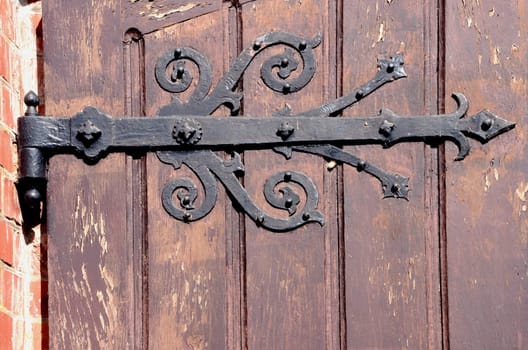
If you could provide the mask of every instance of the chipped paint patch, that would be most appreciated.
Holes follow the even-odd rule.
[[[484,181],[484,191],[487,192],[491,187],[493,183],[494,182],[498,182],[500,178],[500,176],[499,171],[497,167],[495,167],[495,161],[493,158],[490,162],[490,168],[485,172]]]
[[[491,63],[494,65],[499,65],[500,63],[500,57],[501,51],[500,47],[495,47],[492,51]]]
[[[375,43],[372,44],[372,47],[375,47],[377,43],[383,42],[385,38],[386,31],[384,22],[381,22],[379,25],[378,36]]]
[[[330,171],[334,169],[337,165],[337,162],[333,161],[329,161],[328,163],[327,161],[326,167],[328,171]]]
[[[187,345],[193,350],[202,350],[206,348],[206,343],[202,336],[196,335],[192,335],[187,338]]]
[[[484,191],[487,192],[491,186],[491,183],[487,174],[485,176],[485,180]]]
[[[159,9],[153,9],[151,14],[147,16],[153,18],[157,19],[161,19],[175,13],[179,13],[188,11],[200,5],[199,3],[190,3],[183,5],[176,8],[161,13]]]
[[[528,201],[528,183],[521,183],[515,192],[517,196],[520,200],[524,202]]]
[[[516,197],[522,202],[517,204],[515,204],[515,207],[519,216],[523,215],[522,214],[527,212],[528,208],[528,183],[521,182],[517,188],[516,187],[515,193]]]

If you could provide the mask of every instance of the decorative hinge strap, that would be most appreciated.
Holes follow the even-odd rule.
[[[216,204],[216,180],[220,181],[245,213],[258,225],[273,231],[288,231],[310,222],[324,223],[323,216],[317,209],[319,195],[316,187],[308,175],[293,171],[279,172],[265,182],[264,195],[269,205],[285,211],[286,217],[272,217],[252,200],[238,179],[245,171],[240,155],[234,151],[231,159],[223,160],[213,152],[223,150],[272,149],[290,159],[293,152],[309,153],[352,166],[377,178],[381,184],[384,197],[408,198],[408,178],[387,172],[376,166],[345,151],[343,145],[379,144],[386,148],[401,142],[454,142],[458,148],[457,160],[465,159],[470,150],[469,137],[484,143],[516,126],[486,110],[467,118],[468,102],[463,93],[452,94],[458,108],[452,113],[437,115],[400,116],[388,109],[383,109],[378,115],[331,118],[385,84],[406,77],[403,67],[403,57],[399,55],[378,61],[378,70],[372,79],[347,95],[304,112],[293,115],[288,105],[271,118],[263,116],[215,117],[209,115],[222,105],[228,106],[233,114],[237,112],[242,95],[234,91],[243,73],[255,57],[270,46],[286,45],[284,53],[273,56],[264,62],[261,69],[261,78],[271,90],[283,94],[296,93],[311,81],[316,69],[313,51],[320,43],[320,36],[307,40],[289,33],[266,33],[257,39],[250,48],[243,51],[215,88],[211,90],[211,70],[206,58],[194,49],[185,47],[170,50],[159,59],[155,69],[155,76],[161,88],[173,93],[183,92],[191,86],[192,78],[184,63],[190,61],[198,66],[200,77],[195,91],[186,104],[176,98],[169,104],[162,107],[157,118],[128,117],[114,118],[90,106],[71,118],[50,118],[37,115],[38,98],[32,91],[25,96],[26,114],[18,120],[19,136],[20,177],[17,185],[25,225],[31,227],[39,223],[46,190],[46,162],[49,157],[62,153],[76,154],[91,165],[112,152],[157,152],[159,160],[176,168],[185,165],[193,171],[202,184],[202,193],[190,178],[172,180],[161,189],[162,203],[168,214],[179,220],[191,222],[206,216]],[[304,190],[306,198],[303,202],[289,183],[293,183]],[[290,74],[299,67],[298,56],[303,60],[303,71],[290,80]],[[194,206],[200,192],[204,197],[199,208]]]

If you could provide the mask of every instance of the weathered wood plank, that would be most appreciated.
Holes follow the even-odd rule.
[[[438,247],[430,242],[439,233],[435,226],[436,204],[426,192],[432,189],[431,178],[437,168],[431,154],[421,145],[401,144],[387,150],[376,146],[351,147],[347,149],[376,165],[411,178],[409,202],[395,199],[381,200],[379,184],[353,169],[344,168],[344,206],[347,343],[348,348],[393,348],[416,349],[439,343],[439,332],[427,333],[430,327],[441,327],[439,320],[427,316],[439,308],[439,289],[438,276],[434,272],[439,263],[432,257],[438,256]],[[433,112],[435,96],[431,86],[435,80],[434,61],[436,41],[426,29],[432,19],[430,8],[434,2],[410,1],[364,1],[344,2],[343,61],[344,94],[373,77],[377,57],[403,52],[408,78],[383,87],[344,113],[348,117],[377,111],[382,108],[389,108],[398,114],[423,114]],[[432,95],[425,96],[426,87]],[[428,301],[428,295],[433,295],[433,299]],[[424,72],[433,75],[426,77]]]
[[[50,347],[61,349],[114,348],[130,348],[134,337],[132,304],[133,279],[131,267],[132,248],[128,233],[126,202],[127,198],[125,159],[124,155],[114,155],[96,166],[88,167],[72,156],[55,157],[50,162],[50,178],[48,190],[49,268],[49,303]],[[114,12],[119,1],[101,1],[86,7],[85,1],[48,1],[43,6],[44,39],[46,43],[44,50],[45,62],[46,112],[53,115],[70,114],[86,105],[97,105],[123,114],[123,91],[122,44],[123,36]]]
[[[286,234],[276,234],[257,228],[252,221],[246,220],[247,324],[247,347],[257,349],[321,349],[335,345],[327,345],[325,309],[328,305],[325,299],[332,297],[328,288],[333,288],[325,279],[326,263],[336,263],[325,260],[325,249],[338,249],[334,246],[325,246],[325,234],[336,234],[336,217],[329,216],[324,229],[315,223]],[[295,113],[312,108],[323,102],[329,93],[328,85],[335,86],[335,78],[330,78],[326,67],[329,63],[329,51],[335,51],[332,42],[325,37],[321,46],[315,49],[318,71],[310,84],[299,92],[284,96],[270,91],[260,79],[260,66],[265,59],[275,54],[284,52],[284,48],[271,49],[256,59],[244,76],[244,113],[250,115],[255,113],[270,116],[288,103]],[[258,36],[269,31],[285,31],[305,37],[312,38],[323,30],[328,12],[327,1],[274,1],[249,2],[242,5],[243,44],[246,48]],[[244,180],[247,190],[260,206],[277,215],[285,215],[267,204],[262,193],[265,179],[279,171],[301,171],[313,179],[320,192],[324,190],[323,180],[326,169],[323,160],[314,156],[295,154],[291,160],[286,161],[282,156],[269,151],[256,152],[245,152],[244,157],[246,172]],[[335,201],[335,197],[320,200],[319,209],[324,212],[331,211],[325,201]],[[338,324],[330,327],[329,337],[336,337]]]
[[[484,107],[517,122],[516,129],[496,139],[488,145],[476,145],[470,157],[460,164],[447,161],[446,185],[447,193],[447,241],[450,343],[452,349],[522,349],[528,347],[528,250],[527,173],[528,165],[526,136],[528,131],[526,126],[528,79],[528,30],[526,24],[526,1],[450,1],[446,5],[446,92],[459,91],[466,93],[472,102],[470,112]],[[452,154],[452,148],[447,146],[447,155]]]
[[[226,303],[228,298],[226,284],[235,282],[226,279],[227,248],[227,234],[231,224],[225,217],[226,205],[231,205],[221,188],[215,207],[209,215],[198,222],[187,224],[176,220],[166,213],[161,204],[161,192],[165,184],[174,179],[185,177],[191,178],[200,189],[200,182],[189,169],[175,170],[159,161],[154,153],[147,156],[148,186],[148,237],[149,349],[222,349],[226,347],[227,327]],[[170,102],[170,95],[161,89],[154,78],[154,69],[157,59],[166,51],[181,46],[191,46],[207,57],[212,67],[214,84],[223,75],[225,63],[229,52],[229,42],[224,40],[227,29],[223,11],[217,11],[164,29],[145,36],[146,60],[146,111],[148,115],[155,115],[160,107]],[[193,89],[194,85],[179,97],[184,101]],[[198,71],[193,74],[198,79]]]

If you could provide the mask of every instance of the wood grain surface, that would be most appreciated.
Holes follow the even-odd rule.
[[[528,165],[526,156],[528,71],[526,12],[526,2],[478,1],[448,1],[446,8],[446,92],[459,91],[466,93],[471,102],[470,113],[486,108],[517,123],[516,129],[485,145],[473,144],[472,156],[460,164],[449,161],[453,154],[448,146],[446,168],[447,241],[450,341],[452,349],[522,349],[528,347],[528,233],[526,202]]]
[[[187,45],[201,52],[210,61],[214,87],[241,51],[267,31],[284,31],[309,38],[321,35],[321,45],[314,50],[318,68],[312,81],[301,91],[285,95],[271,91],[260,78],[260,67],[267,58],[284,50],[281,46],[262,52],[249,67],[237,89],[244,97],[240,115],[271,116],[288,104],[296,114],[348,93],[375,76],[377,58],[403,53],[408,77],[385,86],[343,113],[342,119],[376,114],[380,108],[389,108],[399,115],[437,114],[455,109],[449,94],[460,91],[470,99],[470,115],[486,108],[518,124],[516,129],[484,145],[472,141],[472,153],[462,162],[454,162],[455,147],[406,143],[383,149],[380,145],[344,148],[387,171],[410,177],[410,200],[383,199],[379,181],[351,167],[308,154],[295,153],[290,161],[270,150],[241,152],[246,174],[239,179],[253,199],[267,214],[288,215],[268,204],[262,192],[266,179],[280,171],[300,171],[311,178],[320,192],[319,210],[325,215],[325,226],[313,222],[289,233],[274,233],[257,226],[235,206],[219,182],[217,204],[207,217],[192,223],[177,222],[163,209],[160,197],[164,184],[174,179],[188,177],[199,186],[199,203],[204,196],[197,177],[186,167],[177,170],[159,161],[155,154],[114,154],[92,166],[72,156],[55,156],[50,160],[46,227],[49,237],[50,347],[56,349],[451,349],[522,349],[528,347],[528,246],[526,157],[527,75],[528,70],[526,8],[522,1],[388,0],[268,0],[264,1],[100,0],[88,5],[82,0],[51,0],[43,2],[46,114],[60,116],[73,115],[89,104],[114,116],[129,115],[152,117],[174,96],[160,88],[153,73],[157,59],[168,50]],[[196,79],[188,91],[176,96],[186,102],[196,83],[197,67],[187,64]],[[213,115],[230,116],[224,106]],[[229,153],[218,152],[219,157],[229,159]]]

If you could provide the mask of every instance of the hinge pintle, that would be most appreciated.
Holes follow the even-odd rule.
[[[15,185],[17,189],[22,217],[24,228],[31,228],[39,224],[42,218],[43,204],[46,194],[46,158],[41,149],[32,147],[21,147],[18,152],[19,162],[19,178]],[[33,91],[29,91],[25,96],[24,101],[27,107],[25,116],[37,116],[37,107],[39,103],[39,98]],[[20,133],[24,130],[19,128]]]

